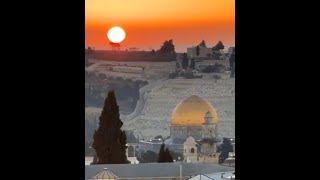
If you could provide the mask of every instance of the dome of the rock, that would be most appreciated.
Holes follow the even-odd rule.
[[[204,121],[205,116],[208,111],[211,113],[212,117],[213,123],[217,125],[218,123],[218,117],[216,112],[214,108],[210,103],[196,95],[192,95],[178,104],[173,111],[171,118],[171,126],[201,126]]]

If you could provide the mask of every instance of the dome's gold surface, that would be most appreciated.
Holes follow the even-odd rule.
[[[218,117],[216,112],[212,105],[208,102],[201,98],[195,95],[193,95],[178,104],[173,111],[171,118],[171,125],[174,126],[201,126],[204,121],[204,118],[207,112],[210,111],[213,121],[214,124],[218,124]]]

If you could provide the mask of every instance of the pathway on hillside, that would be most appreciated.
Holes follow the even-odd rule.
[[[124,115],[122,116],[127,122],[131,120],[140,115],[142,111],[144,108],[145,102],[147,99],[151,90],[156,86],[157,86],[165,80],[166,80],[165,78],[156,81],[143,87],[139,89],[139,99],[136,106],[134,111],[130,114],[128,115]]]

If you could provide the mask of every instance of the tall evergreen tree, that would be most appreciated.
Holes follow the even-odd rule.
[[[103,109],[99,119],[99,128],[95,132],[93,137],[94,141],[92,146],[95,150],[97,155],[97,164],[123,164],[128,162],[126,155],[126,137],[125,133],[121,128],[123,123],[120,119],[119,108],[117,104],[115,95],[114,91],[109,91],[106,99],[105,100]]]
[[[183,54],[182,63],[182,68],[185,69],[189,66],[189,62],[188,58],[187,53],[185,53]]]
[[[164,143],[163,143],[160,148],[158,156],[158,163],[165,162],[165,156],[164,149],[165,151],[164,146],[165,146]]]
[[[173,162],[173,159],[168,148],[165,149],[165,145],[166,144],[162,143],[158,156],[158,163],[169,162]]]
[[[199,46],[200,45],[196,46],[196,54],[198,57],[200,53],[200,49]]]
[[[172,157],[168,148],[166,148],[165,151],[165,159],[166,161],[164,162],[173,162],[173,157]]]

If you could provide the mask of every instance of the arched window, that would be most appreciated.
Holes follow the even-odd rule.
[[[194,153],[194,148],[191,148],[191,153]]]

